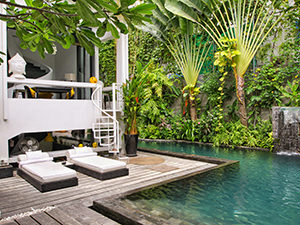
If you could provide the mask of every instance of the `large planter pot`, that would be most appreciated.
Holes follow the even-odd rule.
[[[137,150],[138,138],[138,134],[132,135],[130,135],[124,134],[125,143],[126,155],[129,157],[137,156]]]

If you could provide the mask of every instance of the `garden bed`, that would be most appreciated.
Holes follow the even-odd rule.
[[[191,143],[200,145],[204,145],[213,146],[213,143],[206,143],[194,141],[182,140],[175,140],[157,139],[143,139],[139,138],[139,141],[152,142],[163,142],[168,143],[172,142],[181,143]],[[251,147],[243,146],[229,146],[221,145],[217,147],[221,147],[237,149],[244,149],[249,150],[260,151],[271,152],[271,150],[266,148]],[[141,149],[140,147],[139,149]]]

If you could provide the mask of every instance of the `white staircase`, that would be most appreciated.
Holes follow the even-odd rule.
[[[112,90],[112,109],[108,110],[103,108],[103,88],[101,83],[93,92],[91,98],[93,103],[97,109],[97,115],[96,120],[92,127],[95,141],[97,141],[101,147],[108,147],[108,151],[115,154],[119,153],[120,145],[120,136],[119,123],[116,117],[117,111],[118,109],[117,104],[118,100],[116,100],[116,95],[118,99],[120,94],[116,94],[119,85],[113,83]]]

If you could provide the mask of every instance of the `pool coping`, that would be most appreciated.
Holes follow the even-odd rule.
[[[178,140],[160,139],[149,139],[139,138],[139,141],[152,142],[173,143],[171,142],[181,143],[185,143],[194,144],[210,146],[226,148],[239,149],[243,149],[255,151],[261,151],[268,152],[272,153],[272,150],[267,148],[252,147],[244,146],[238,146],[226,145],[214,146],[213,143],[207,143],[195,141],[182,140]]]
[[[165,221],[160,220],[158,217],[153,218],[152,216],[143,214],[136,211],[130,211],[126,208],[120,204],[122,198],[132,194],[138,192],[172,182],[190,177],[210,171],[224,167],[234,165],[238,165],[239,161],[197,155],[193,155],[182,153],[177,153],[168,151],[164,151],[152,148],[144,148],[138,147],[138,150],[143,152],[159,154],[173,157],[177,157],[192,160],[205,162],[210,163],[217,164],[216,166],[212,167],[199,171],[169,179],[164,181],[149,185],[141,187],[125,192],[121,194],[116,194],[112,196],[93,201],[93,205],[92,208],[103,215],[112,219],[122,224],[135,225],[161,224],[165,224]]]

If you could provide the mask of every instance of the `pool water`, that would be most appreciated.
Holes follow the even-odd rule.
[[[266,152],[227,149],[223,148],[217,148],[195,144],[140,142],[138,146],[183,153],[194,154],[234,160],[239,160],[240,164],[222,168],[179,181],[174,182],[144,191],[128,196],[126,200],[135,205],[139,210],[143,210],[150,214],[170,220],[170,217],[175,223],[180,224],[179,221],[186,221],[182,224],[274,224],[282,225],[287,224],[300,224],[300,156],[290,156],[278,155]]]

